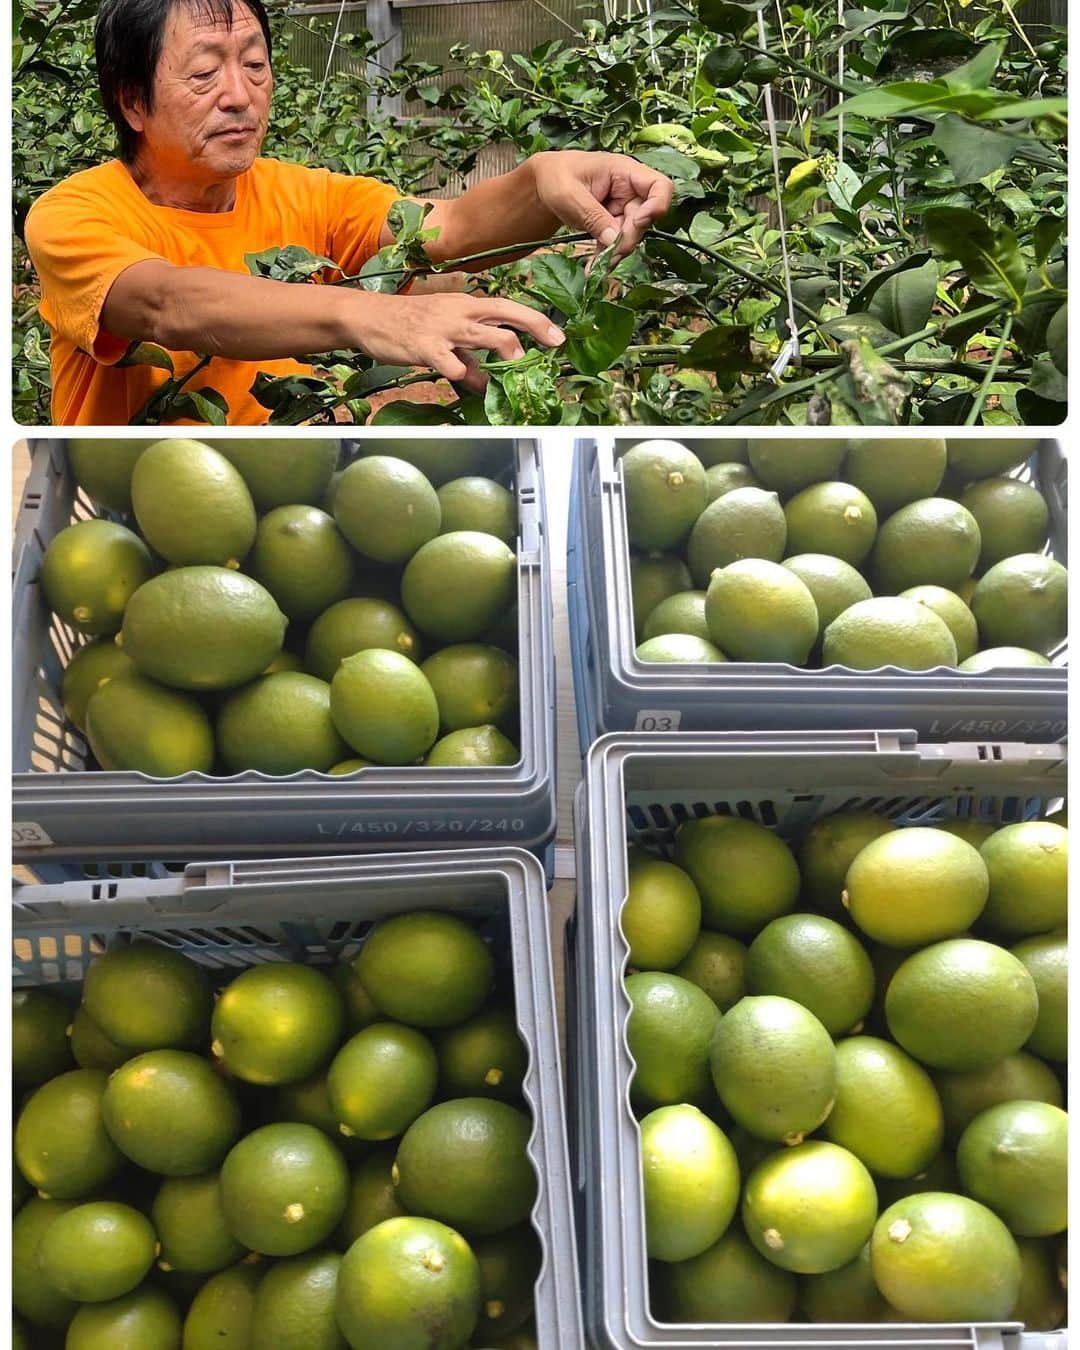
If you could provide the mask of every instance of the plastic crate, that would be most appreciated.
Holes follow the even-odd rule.
[[[251,771],[225,778],[195,773],[164,781],[133,771],[85,772],[89,753],[83,738],[64,721],[59,693],[63,666],[82,639],[50,613],[40,589],[40,565],[46,545],[67,524],[97,513],[74,483],[62,441],[37,441],[16,529],[13,588],[13,806],[15,859],[48,879],[85,875],[82,864],[291,853],[349,852],[469,844],[513,844],[545,855],[555,828],[554,668],[550,582],[540,457],[535,440],[508,441],[520,522],[517,542],[521,760],[514,766],[490,768],[373,767],[354,777],[336,777],[309,770],[279,778]]]
[[[911,732],[845,734],[614,734],[603,737],[589,751],[576,805],[578,903],[570,941],[570,1063],[571,1140],[587,1334],[591,1344],[609,1350],[695,1346],[846,1347],[929,1346],[976,1350],[1067,1350],[1064,1333],[1019,1335],[1018,1326],[962,1325],[671,1325],[650,1316],[640,1163],[640,1131],[629,1106],[629,1085],[635,1068],[624,1034],[631,1007],[623,985],[629,954],[618,920],[627,890],[626,849],[631,840],[669,856],[674,830],[685,820],[716,813],[739,815],[795,838],[821,816],[840,810],[871,809],[902,824],[924,824],[952,814],[1005,822],[1041,816],[1065,791],[1065,752],[1053,745],[920,744]]]
[[[988,738],[1030,742],[1057,741],[1065,736],[1067,675],[1064,649],[1055,655],[1053,667],[974,674],[942,668],[929,672],[911,672],[892,667],[860,673],[835,666],[812,671],[780,663],[729,662],[705,665],[647,663],[636,660],[624,494],[612,436],[578,441],[571,489],[567,564],[570,635],[582,755],[599,735],[619,730],[686,731],[777,729],[877,729],[892,724],[915,728],[921,738],[940,741]],[[1051,517],[1050,553],[1067,564],[1067,458],[1056,441],[1046,441],[1016,476],[1035,481],[1047,500]],[[692,449],[693,438],[685,435],[681,441]]]
[[[542,870],[534,857],[517,849],[478,849],[465,856],[459,851],[387,856],[192,864],[177,878],[20,887],[16,890],[13,911],[13,972],[16,986],[39,985],[77,989],[93,956],[132,937],[161,942],[225,977],[256,963],[287,960],[323,964],[355,954],[375,919],[420,908],[446,910],[475,921],[491,948],[501,975],[512,984],[518,1028],[529,1054],[523,1090],[535,1124],[528,1148],[540,1185],[531,1218],[543,1248],[543,1265],[534,1291],[538,1341],[543,1350],[567,1350],[584,1345],[563,1104],[563,1094]]]

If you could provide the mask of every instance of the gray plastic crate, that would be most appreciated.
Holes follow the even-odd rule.
[[[892,724],[913,727],[924,740],[991,739],[1037,742],[1063,740],[1066,729],[1065,649],[1055,654],[1053,667],[973,674],[942,668],[928,672],[911,672],[892,667],[857,673],[838,666],[812,671],[780,663],[733,662],[704,665],[646,663],[636,660],[624,493],[614,438],[609,435],[577,442],[571,492],[567,567],[569,616],[580,742],[583,755],[597,736],[618,730],[697,731],[740,729],[873,729]],[[1067,564],[1067,458],[1057,441],[1044,441],[1031,461],[1016,476],[1036,482],[1049,504],[1051,519],[1050,553]],[[680,441],[693,449],[693,436],[679,435]]]
[[[357,776],[341,778],[310,771],[275,778],[252,771],[224,778],[195,773],[164,781],[133,771],[85,772],[89,753],[82,737],[64,721],[60,698],[62,668],[81,639],[51,615],[40,590],[40,566],[45,547],[62,527],[97,513],[76,486],[61,441],[37,441],[16,529],[13,583],[13,807],[15,859],[56,880],[58,867],[70,875],[76,862],[182,859],[289,852],[318,853],[473,844],[513,844],[543,854],[555,829],[554,668],[550,580],[540,457],[535,440],[504,441],[512,456],[519,520],[517,543],[521,759],[515,766],[492,768],[374,767]]]
[[[559,1052],[543,874],[535,857],[516,849],[476,849],[465,856],[461,852],[191,864],[182,876],[164,879],[17,887],[12,911],[14,984],[78,987],[93,956],[132,937],[161,942],[225,977],[255,963],[286,960],[325,963],[355,954],[375,919],[420,908],[451,911],[478,924],[501,970],[512,983],[518,1029],[529,1053],[524,1092],[535,1123],[528,1150],[540,1184],[531,1217],[543,1249],[543,1265],[534,1291],[538,1341],[543,1350],[566,1350],[584,1345]]]
[[[821,816],[840,810],[871,809],[903,824],[928,823],[950,814],[1006,822],[1040,816],[1066,792],[1066,766],[1063,748],[1051,745],[984,744],[920,744],[912,732],[807,734],[611,734],[600,739],[589,752],[576,804],[578,902],[570,945],[570,1067],[571,1139],[587,1333],[591,1344],[609,1350],[695,1346],[846,1347],[931,1346],[956,1350],[1067,1350],[1065,1333],[1019,1335],[1016,1325],[673,1325],[650,1316],[640,1165],[640,1132],[628,1102],[634,1064],[624,1034],[631,1007],[622,983],[630,955],[618,922],[627,889],[626,850],[630,840],[668,855],[676,827],[687,819],[718,813],[745,816],[794,839]]]

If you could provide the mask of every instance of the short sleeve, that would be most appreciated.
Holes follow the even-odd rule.
[[[103,365],[116,364],[131,344],[106,332],[101,325],[101,312],[111,287],[122,272],[135,263],[162,257],[127,235],[102,202],[62,184],[40,197],[27,216],[25,236],[27,247],[41,286],[41,314],[52,329]]]
[[[354,177],[332,173],[329,175],[327,253],[347,275],[355,272],[378,251],[380,234],[391,206],[403,195],[395,188],[370,177]]]

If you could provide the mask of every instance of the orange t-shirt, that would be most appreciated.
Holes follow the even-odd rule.
[[[102,325],[101,312],[112,284],[126,268],[147,258],[248,274],[243,255],[295,243],[330,259],[352,274],[377,251],[380,232],[399,191],[374,179],[348,176],[263,158],[237,179],[235,207],[221,214],[158,206],[147,199],[118,159],[76,174],[48,190],[33,206],[26,221],[26,242],[41,285],[40,311],[51,332],[52,416],[56,425],[127,425],[169,374],[152,366],[117,366],[131,344],[110,334]],[[249,393],[257,373],[310,373],[310,368],[294,360],[247,362],[215,358],[186,388],[215,388],[229,401],[229,425],[266,423],[269,413]],[[198,359],[194,353],[171,353],[178,376],[190,369]]]

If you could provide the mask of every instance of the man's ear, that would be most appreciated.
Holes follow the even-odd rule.
[[[138,134],[142,133],[145,127],[145,119],[146,109],[141,100],[133,98],[126,94],[121,94],[119,98],[120,108],[125,120],[133,131]]]

